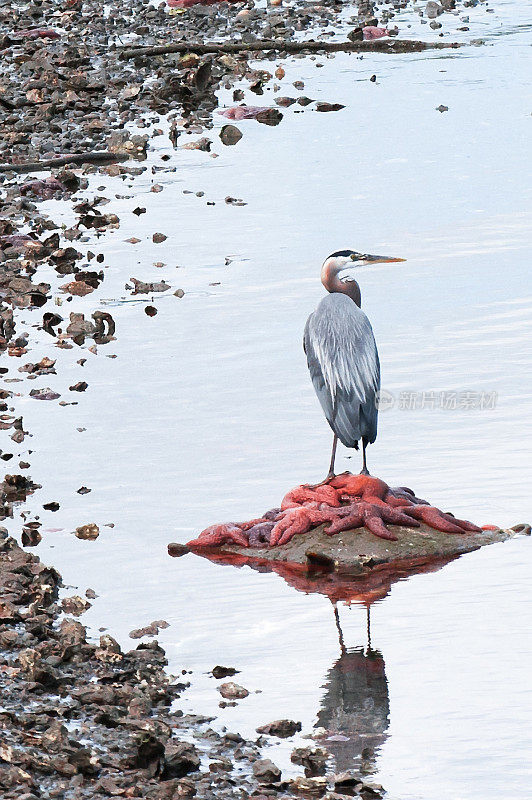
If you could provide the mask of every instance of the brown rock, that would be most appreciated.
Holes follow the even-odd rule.
[[[316,797],[322,796],[326,792],[328,782],[326,777],[315,777],[311,778],[299,776],[298,777],[290,781],[290,788],[297,793],[307,796]]]
[[[95,684],[72,689],[71,693],[81,704],[112,705],[116,703],[118,698],[117,693],[109,686],[102,686]]]
[[[76,537],[83,540],[95,540],[99,535],[99,527],[94,523],[90,523],[77,527],[75,533]]]
[[[266,784],[279,782],[281,778],[281,770],[269,759],[258,759],[253,765],[253,773],[256,779],[261,783]]]
[[[226,682],[218,687],[218,690],[224,699],[243,699],[249,695],[249,691],[243,687],[233,682]]]
[[[186,554],[190,552],[187,546],[179,543],[169,543],[167,547],[169,555],[173,557],[179,557]]]
[[[73,281],[58,287],[63,291],[75,296],[84,296],[94,291],[94,287],[88,284],[83,281]]]
[[[86,634],[85,627],[79,622],[73,620],[65,619],[61,622],[60,631],[60,636],[63,644],[70,646],[78,646],[85,643],[86,639]]]
[[[90,608],[92,604],[88,600],[81,598],[78,594],[73,596],[62,599],[61,604],[62,609],[65,613],[74,615],[75,616],[79,616]]]
[[[226,677],[232,676],[240,672],[236,668],[217,665],[212,670],[212,674],[215,679],[220,679]]]
[[[160,629],[165,629],[169,627],[169,623],[164,620],[157,620],[152,622],[148,625],[142,628],[133,630],[129,632],[129,637],[133,639],[137,639],[146,636],[153,636],[158,634]]]
[[[189,773],[197,770],[200,766],[200,761],[196,749],[193,744],[186,742],[181,742],[174,740],[170,740],[166,745],[164,749],[164,765],[162,775],[163,779],[174,778],[181,778]]]
[[[265,734],[282,738],[287,738],[292,736],[297,732],[302,730],[301,722],[297,722],[287,719],[281,719],[257,728],[257,733]]]
[[[14,624],[18,622],[21,617],[13,604],[9,602],[4,600],[0,600],[0,624]]]
[[[234,125],[229,124],[222,127],[219,135],[221,140],[224,145],[229,146],[233,146],[239,142],[243,135],[241,131]]]
[[[328,751],[323,748],[319,747],[314,748],[310,747],[302,747],[293,749],[291,756],[291,761],[296,764],[302,765],[305,769],[305,775],[308,777],[323,775],[325,770],[326,763],[329,757]]]
[[[316,102],[316,111],[321,112],[327,112],[338,111],[346,107],[340,103]]]

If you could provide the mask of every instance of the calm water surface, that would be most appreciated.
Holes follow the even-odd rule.
[[[68,385],[84,378],[90,385],[75,407],[19,400],[30,439],[32,478],[45,486],[29,502],[36,514],[45,501],[59,500],[60,512],[40,514],[45,530],[39,555],[55,564],[72,587],[93,587],[99,596],[84,618],[96,636],[103,626],[126,645],[129,631],[158,618],[171,623],[159,636],[174,670],[194,670],[183,707],[203,713],[220,712],[216,724],[251,736],[256,726],[285,715],[302,721],[304,734],[326,727],[338,768],[361,767],[396,800],[469,800],[530,797],[526,739],[530,661],[529,540],[522,538],[463,557],[437,572],[395,583],[386,599],[372,606],[372,651],[366,652],[366,610],[357,604],[339,609],[347,652],[341,653],[331,602],[323,595],[298,593],[277,575],[217,566],[194,556],[172,561],[165,552],[168,541],[186,541],[211,522],[252,517],[274,505],[291,485],[324,477],[331,437],[308,378],[301,342],[304,322],[323,294],[318,277],[321,260],[334,249],[350,247],[407,258],[406,263],[360,270],[363,304],[374,326],[391,407],[381,414],[379,440],[369,453],[371,470],[392,484],[407,484],[439,506],[476,521],[510,525],[530,520],[532,386],[530,251],[530,108],[525,98],[530,32],[524,3],[505,2],[492,15],[470,8],[470,37],[484,36],[487,46],[407,56],[286,60],[281,94],[296,95],[291,81],[303,78],[308,96],[347,105],[335,115],[287,109],[279,128],[241,122],[244,137],[235,148],[224,148],[214,136],[217,160],[202,152],[171,150],[165,136],[153,139],[152,161],[169,152],[177,172],[146,173],[133,183],[97,176],[121,221],[120,229],[86,245],[105,254],[106,279],[99,291],[71,306],[90,313],[98,302],[117,319],[117,340],[93,353],[54,349],[27,314],[36,357],[57,354],[59,370],[43,382],[68,396]],[[185,288],[185,298],[156,297],[158,316],[149,319],[123,288],[131,276]],[[251,695],[235,708],[219,710],[216,683],[205,673],[217,663],[235,665]],[[70,535],[75,526],[91,520],[103,526],[97,542],[81,542]],[[292,742],[272,746],[272,758],[289,773]],[[358,455],[342,449],[337,467],[359,471]],[[225,205],[226,195],[245,199],[244,208]],[[154,230],[169,235],[163,245],[151,243]],[[139,204],[149,209],[140,219],[130,213]],[[159,195],[148,192],[155,180],[165,187]],[[75,493],[84,484],[93,490],[87,497]]]

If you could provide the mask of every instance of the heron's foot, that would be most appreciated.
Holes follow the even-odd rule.
[[[327,476],[321,481],[317,483],[313,484],[304,484],[305,487],[311,489],[316,489],[322,486],[329,484],[332,479],[336,477],[336,474],[333,472],[329,472]]]
[[[195,539],[186,544],[191,549],[199,549],[213,547],[217,547],[224,544],[235,544],[244,547],[249,547],[248,538],[242,529],[234,523],[227,523],[210,526],[206,529]]]
[[[347,471],[343,473],[337,474],[333,472],[329,472],[325,479],[318,483],[314,484],[303,484],[306,488],[313,489],[317,488],[321,486],[328,485],[335,479],[340,478],[347,475],[352,475]]]

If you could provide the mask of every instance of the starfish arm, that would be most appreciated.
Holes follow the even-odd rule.
[[[482,532],[482,528],[467,520],[464,520],[457,518],[450,514],[446,514],[445,512],[441,512],[444,516],[464,530],[472,532]]]
[[[383,521],[398,525],[402,525],[408,527],[419,527],[419,522],[408,515],[404,509],[393,508],[388,506],[380,510],[379,516],[382,516]]]
[[[417,497],[412,490],[407,487],[395,487],[389,489],[389,497],[399,499],[407,502],[402,504],[410,505],[412,504],[417,505],[430,505],[427,501]],[[388,496],[385,501],[389,502],[389,498]]]
[[[453,518],[445,514],[435,507],[429,506],[414,506],[404,510],[406,514],[416,519],[421,520],[434,529],[447,533],[458,534],[463,534],[464,530]]]
[[[270,539],[270,546],[281,545],[285,544],[292,539],[295,534],[304,533],[311,529],[312,523],[307,509],[301,507],[297,508],[289,509],[275,525],[271,532]]]
[[[396,496],[393,492],[395,490],[390,490],[385,498],[385,503],[392,507],[398,508],[412,505],[412,501],[404,497]]]
[[[237,527],[246,532],[251,528],[258,524],[259,524],[265,521],[263,517],[258,518],[242,522],[235,523]]]
[[[387,529],[383,521],[381,516],[370,514],[372,513],[364,513],[364,523],[366,528],[375,535],[380,538],[392,541],[396,541],[398,537]]]
[[[198,549],[219,546],[223,544],[236,544],[243,547],[249,547],[248,540],[242,529],[233,523],[226,523],[211,526],[201,532],[197,538],[187,543],[187,546],[191,549]]]
[[[249,544],[250,547],[260,547],[265,545],[269,545],[271,532],[275,525],[275,521],[261,521],[260,523],[255,525],[248,530]]]
[[[332,487],[328,485],[324,485],[313,487],[303,485],[296,487],[286,494],[281,503],[281,509],[284,510],[302,505],[303,503],[312,502],[320,503],[324,502],[331,506],[339,506],[340,504],[336,490]]]
[[[363,525],[363,516],[360,510],[353,510],[347,515],[341,516],[337,516],[325,530],[325,533],[330,536],[343,531],[359,528]]]

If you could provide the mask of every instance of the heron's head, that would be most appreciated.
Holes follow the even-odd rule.
[[[374,255],[346,249],[334,252],[324,261],[321,271],[321,282],[329,292],[341,292],[352,296],[359,306],[360,292],[355,278],[350,276],[354,269],[367,265],[372,265],[380,263],[402,262],[406,259],[393,257]]]

